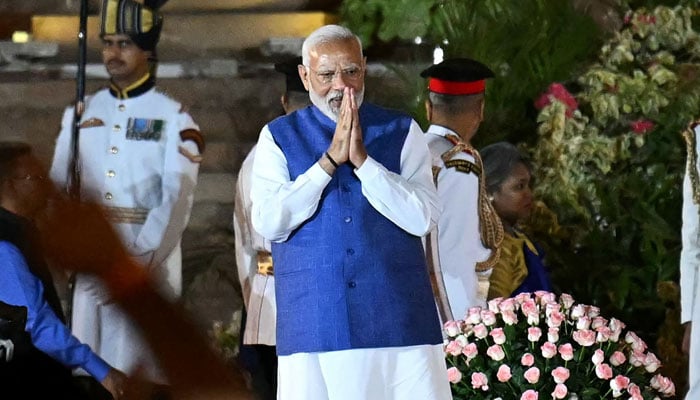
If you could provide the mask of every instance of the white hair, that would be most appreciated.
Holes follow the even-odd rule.
[[[338,41],[342,41],[352,39],[356,40],[362,54],[362,43],[360,38],[347,28],[339,25],[325,25],[312,32],[304,41],[302,47],[302,64],[308,67],[310,59],[310,50],[320,44]]]

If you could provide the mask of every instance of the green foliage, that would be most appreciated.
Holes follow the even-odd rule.
[[[700,64],[700,37],[693,29],[691,21],[692,9],[681,7],[657,7],[652,10],[639,9],[626,15],[624,28],[601,48],[599,60],[577,77],[575,96],[580,109],[567,118],[565,105],[555,99],[539,113],[538,144],[529,148],[536,166],[538,195],[554,210],[568,235],[559,243],[549,249],[550,262],[555,268],[555,280],[561,289],[571,292],[584,301],[599,305],[607,312],[625,320],[645,337],[654,339],[665,309],[655,294],[658,282],[677,279],[680,234],[681,185],[685,162],[685,148],[680,134],[697,115],[700,108]],[[641,313],[650,317],[641,319],[632,317]]]
[[[359,34],[365,44],[399,41],[411,42],[419,36],[424,43],[443,48],[445,57],[469,57],[480,60],[491,67],[498,76],[487,84],[487,117],[475,141],[477,145],[504,139],[515,141],[533,140],[536,129],[532,99],[551,82],[568,78],[581,62],[592,57],[600,42],[599,30],[590,18],[573,9],[570,2],[558,0],[521,1],[517,0],[344,0],[340,10],[343,23]],[[425,123],[420,110],[425,90],[422,84],[417,95],[407,97],[406,110],[414,110],[419,122]],[[406,69],[407,88],[414,89],[413,82],[422,80],[412,66],[394,66],[394,69]],[[420,66],[425,67],[431,63],[429,59]]]

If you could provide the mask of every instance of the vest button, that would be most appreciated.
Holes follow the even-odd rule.
[[[348,216],[347,215],[344,219],[344,222],[349,223],[352,221],[352,217]]]
[[[343,192],[348,192],[350,191],[350,187],[347,185],[342,185],[342,188],[341,188]]]
[[[107,200],[112,200],[113,196],[111,193],[107,192],[106,194],[105,192],[104,198]]]
[[[346,251],[348,255],[353,255],[355,253],[354,249],[347,249],[347,251]]]
[[[348,287],[351,288],[355,288],[356,286],[356,282],[352,281],[349,281],[348,283]]]

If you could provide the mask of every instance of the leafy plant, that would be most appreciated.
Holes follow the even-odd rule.
[[[641,335],[650,340],[656,338],[658,326],[665,313],[664,305],[656,296],[657,285],[664,281],[677,281],[680,238],[681,185],[685,162],[685,146],[680,134],[697,115],[700,105],[700,37],[692,26],[693,9],[679,6],[672,8],[660,6],[650,10],[642,8],[625,15],[623,28],[600,49],[599,59],[568,84],[579,107],[572,112],[559,100],[549,95],[551,102],[542,108],[538,116],[538,141],[529,149],[536,167],[538,196],[556,213],[569,235],[564,240],[549,247],[550,265],[554,266],[554,279],[561,287],[587,302],[598,305],[610,314],[629,321]],[[642,319],[632,318],[640,313],[649,316]]]

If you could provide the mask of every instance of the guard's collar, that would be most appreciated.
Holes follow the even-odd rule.
[[[151,89],[155,86],[155,77],[149,73],[146,73],[143,77],[127,87],[123,89],[121,89],[112,82],[110,82],[109,90],[111,95],[119,99],[126,99],[136,97],[146,92]]]

